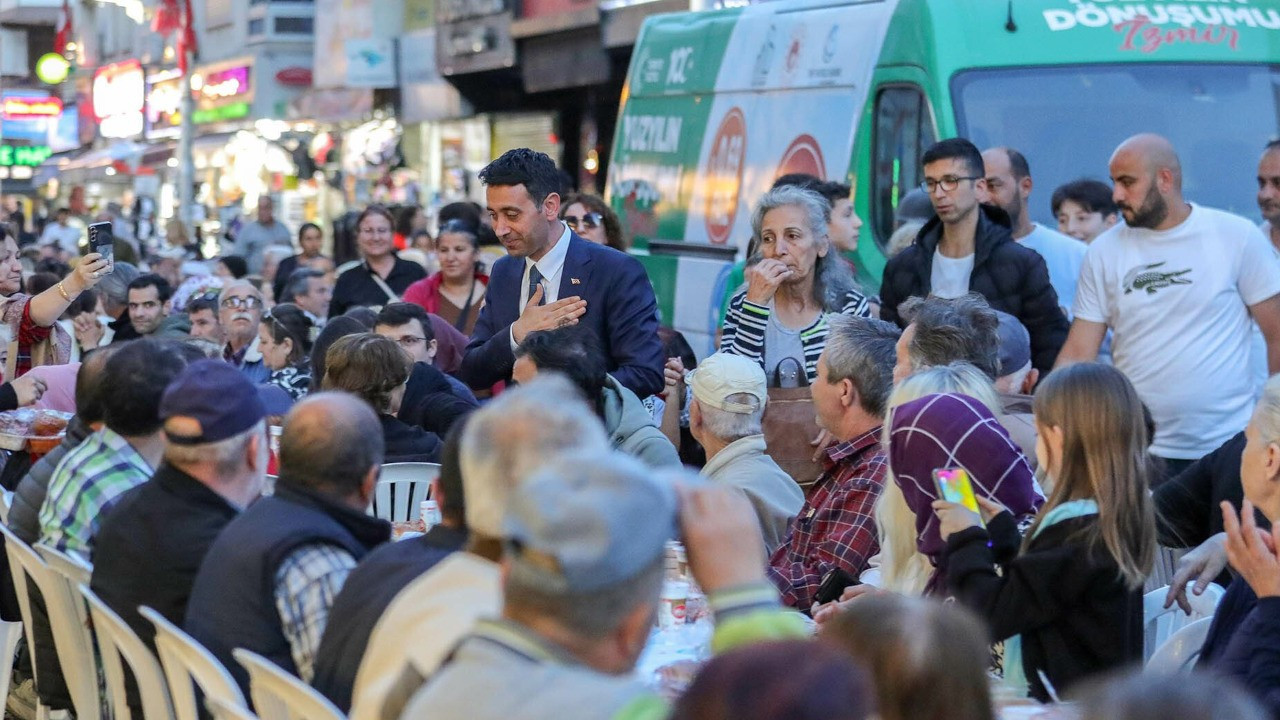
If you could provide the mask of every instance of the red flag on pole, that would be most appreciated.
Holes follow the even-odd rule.
[[[194,20],[191,0],[181,0],[183,4],[181,22],[178,31],[179,35],[176,47],[178,55],[180,71],[185,74],[187,70],[189,56],[194,57],[197,52],[197,43],[194,28]]]
[[[57,25],[54,43],[54,51],[59,54],[65,54],[67,44],[72,40],[73,26],[72,12],[69,4],[69,0],[63,0],[62,11]]]
[[[180,11],[177,0],[162,0],[157,8],[151,26],[153,31],[163,36],[167,36],[179,28],[181,23]]]

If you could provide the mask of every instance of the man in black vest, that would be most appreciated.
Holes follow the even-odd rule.
[[[335,599],[315,662],[312,685],[345,712],[351,708],[352,690],[371,634],[387,608],[405,586],[416,580],[450,554],[462,550],[469,538],[464,515],[465,507],[459,457],[463,425],[459,424],[447,435],[442,452],[440,474],[432,484],[432,495],[440,504],[441,522],[428,530],[424,536],[385,545],[370,553],[352,572],[342,590]]]
[[[164,393],[159,407],[167,442],[164,459],[151,480],[125,493],[104,519],[95,544],[91,588],[154,650],[154,627],[136,611],[141,605],[152,607],[176,625],[183,622],[194,579],[204,557],[222,529],[260,495],[269,453],[265,421],[268,409],[257,388],[229,363],[204,359],[187,367]],[[134,718],[143,714],[132,677],[127,688]]]
[[[230,651],[240,647],[256,652],[308,682],[332,601],[359,559],[390,537],[389,523],[366,515],[385,453],[378,416],[362,400],[345,394],[321,393],[298,403],[286,418],[279,451],[280,473],[273,495],[256,503],[228,525],[213,544],[196,577],[186,615],[185,629],[219,659],[248,695],[248,675],[234,660]]]

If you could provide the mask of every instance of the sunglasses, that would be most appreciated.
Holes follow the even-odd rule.
[[[602,220],[602,214],[594,212],[590,212],[585,214],[580,218],[573,215],[566,215],[561,218],[569,227],[575,231],[582,229],[595,229],[601,226]]]

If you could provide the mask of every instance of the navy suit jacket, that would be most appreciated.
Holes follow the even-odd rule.
[[[664,354],[658,331],[656,298],[644,268],[635,258],[606,246],[594,244],[571,232],[557,298],[563,299],[577,295],[587,302],[586,311],[578,322],[596,333],[608,358],[609,372],[620,383],[641,398],[661,392],[664,386]],[[510,378],[514,361],[509,329],[523,311],[519,304],[525,265],[524,258],[507,256],[499,259],[493,267],[485,299],[457,376],[473,388],[485,388]]]

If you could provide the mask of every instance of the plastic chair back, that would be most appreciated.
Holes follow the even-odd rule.
[[[244,697],[232,676],[208,650],[153,609],[145,606],[139,608],[139,613],[156,627],[156,647],[160,662],[167,680],[175,717],[179,720],[198,720],[196,685],[208,700],[217,700],[230,705],[247,708]]]
[[[250,690],[255,710],[262,720],[345,720],[343,713],[326,698],[295,676],[283,670],[262,656],[244,649],[235,649],[232,656],[248,671],[250,679]]]
[[[97,640],[113,720],[175,720],[163,671],[154,654],[129,626],[85,584],[80,584],[77,588],[89,608]],[[129,667],[138,687],[142,708],[142,718],[132,719],[127,700],[124,664]]]
[[[206,700],[206,707],[214,720],[259,720],[258,716],[255,715],[246,708],[214,699],[211,698]]]
[[[1194,583],[1188,583],[1186,595],[1192,607],[1191,615],[1186,615],[1176,603],[1167,610],[1162,606],[1168,591],[1167,587],[1154,590],[1144,595],[1144,659],[1149,661],[1155,652],[1179,630],[1198,620],[1212,617],[1225,591],[1220,585],[1210,583],[1202,595],[1197,596],[1192,593],[1191,588]]]
[[[89,583],[93,567],[85,560],[43,544],[37,544],[34,548],[45,562],[49,570],[52,587],[44,596],[61,668],[79,718],[100,718],[102,714],[102,696],[92,630],[87,607],[77,589],[77,585]]]
[[[33,563],[43,566],[43,562],[34,551],[20,539],[4,524],[0,524],[0,533],[4,538],[6,552],[19,604],[20,613],[23,620],[21,624],[29,652],[32,656],[32,666],[36,686],[39,687],[39,679],[37,671],[39,664],[35,661],[35,657],[40,651],[34,641],[31,618],[31,602],[28,586],[29,579],[39,589],[39,580],[34,576],[27,574],[26,563]],[[48,718],[51,710],[39,702],[37,697],[37,718]],[[12,663],[12,658],[7,662]]]
[[[1198,619],[1186,625],[1170,636],[1152,655],[1146,665],[1146,671],[1161,674],[1190,673],[1200,654],[1212,623],[1212,617]]]
[[[374,500],[371,512],[375,517],[393,522],[409,522],[420,518],[420,503],[429,497],[431,482],[440,475],[440,465],[435,463],[404,462],[382,465],[380,478],[375,488]]]

